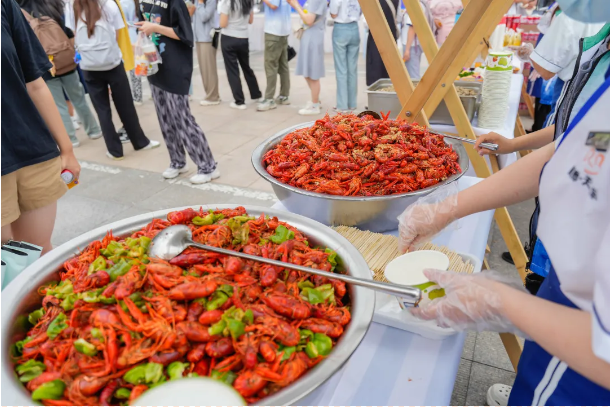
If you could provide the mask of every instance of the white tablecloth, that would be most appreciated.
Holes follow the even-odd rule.
[[[514,132],[515,124],[520,102],[522,86],[524,77],[521,73],[512,74],[512,78],[509,97],[509,108],[503,128],[492,130],[507,138],[514,139]],[[517,153],[499,155],[498,160],[500,168],[504,168],[519,159]],[[432,129],[441,132],[453,133],[458,134],[456,127],[448,125],[431,125]],[[475,134],[479,136],[490,132],[491,130],[477,127],[477,117],[473,124]],[[472,164],[466,174],[472,176],[476,176]],[[490,163],[487,155],[485,158],[490,168]],[[473,148],[466,145],[465,148]]]
[[[373,322],[363,341],[345,365],[325,383],[295,405],[449,405],[465,338],[465,334],[458,334],[439,341],[424,338],[415,334]],[[435,239],[434,243],[447,246],[454,251],[471,254],[483,260],[488,236],[494,212],[489,211],[468,216],[462,220],[459,229],[446,230]],[[477,178],[464,176],[458,182],[461,190],[481,181]],[[282,204],[276,203],[274,209],[285,209]]]

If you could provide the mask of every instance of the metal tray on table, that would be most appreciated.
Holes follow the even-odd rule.
[[[390,117],[395,118],[400,112],[402,107],[396,92],[382,91],[382,89],[393,86],[390,79],[379,79],[367,88],[366,92],[368,96],[368,109],[377,112],[391,112]],[[476,95],[472,96],[461,96],[460,99],[471,122],[479,109],[482,87],[482,83],[459,81],[455,81],[454,84],[457,88],[472,89],[476,91]],[[443,99],[429,119],[429,122],[433,124],[445,124],[452,125],[453,123],[448,109]],[[416,86],[419,81],[412,81]]]

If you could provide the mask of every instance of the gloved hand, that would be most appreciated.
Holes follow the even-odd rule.
[[[531,69],[528,80],[532,82],[533,82],[537,79],[541,77],[541,75],[535,69]]]
[[[522,61],[524,62],[528,62],[529,60],[530,55],[534,50],[534,46],[530,43],[524,43],[523,45],[519,46],[513,46],[507,47],[514,51],[516,56]]]
[[[498,272],[488,271],[469,275],[446,271],[428,269],[423,272],[429,280],[435,282],[445,290],[445,296],[433,300],[427,305],[409,310],[413,315],[424,320],[435,320],[441,327],[448,327],[458,331],[467,330],[505,332],[511,332],[523,337],[527,337],[514,326],[503,314],[500,289],[505,289],[504,285],[520,291],[527,292],[518,278],[511,278]]]
[[[416,249],[421,245],[429,241],[437,234],[447,226],[457,219],[456,213],[458,204],[457,195],[459,190],[457,182],[453,182],[448,185],[439,188],[430,194],[420,198],[415,202],[407,207],[403,213],[398,217],[399,221],[399,251],[404,252],[407,250],[412,251]]]

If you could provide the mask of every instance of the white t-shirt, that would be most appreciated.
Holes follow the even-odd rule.
[[[548,71],[558,74],[559,78],[564,81],[571,79],[579,52],[579,39],[591,36],[597,33],[602,27],[604,23],[588,24],[570,18],[564,12],[553,19],[547,31],[529,58],[537,64]]]
[[[217,7],[219,14],[224,14],[228,15],[228,23],[227,27],[221,29],[221,34],[232,37],[239,38],[248,38],[248,29],[250,14],[250,9],[248,14],[244,15],[239,8],[232,12],[231,9],[231,0],[220,0]],[[239,0],[232,0],[237,2]]]
[[[120,10],[114,0],[106,0],[102,5],[102,16],[116,31],[125,27],[125,25]],[[72,2],[67,2],[65,8],[65,23],[66,27],[71,29],[71,30],[75,31],[74,20],[74,10]]]
[[[358,0],[331,0],[329,4],[329,8],[330,14],[337,15],[337,17],[333,20],[337,23],[349,23],[356,22],[359,20],[361,13],[361,9]]]

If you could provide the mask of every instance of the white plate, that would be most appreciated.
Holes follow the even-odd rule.
[[[413,286],[423,284],[429,281],[423,273],[424,269],[430,269],[447,270],[449,266],[449,258],[442,252],[431,250],[421,250],[410,252],[398,257],[393,260],[385,267],[384,274],[387,280],[392,283],[400,285]]]

